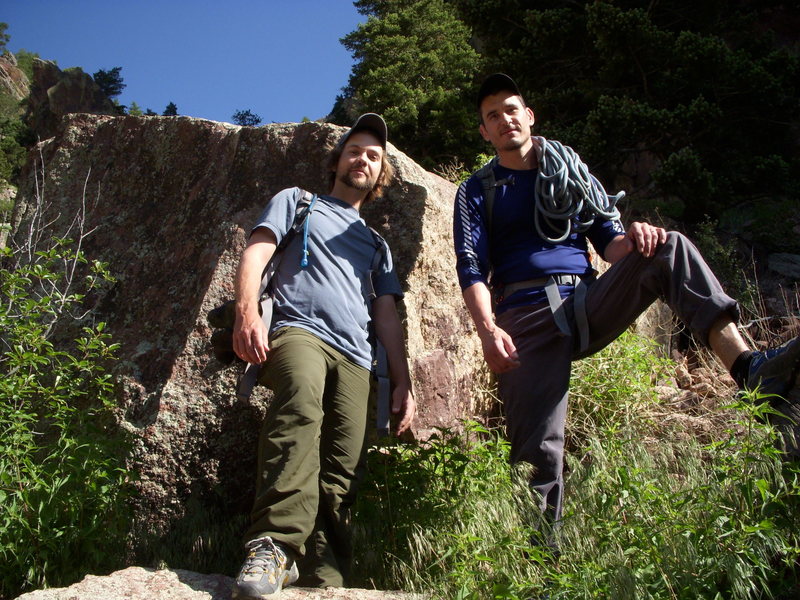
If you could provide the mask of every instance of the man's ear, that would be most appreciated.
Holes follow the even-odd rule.
[[[526,107],[526,112],[528,113],[530,120],[530,124],[532,128],[535,122],[535,116],[533,111],[530,107]]]
[[[486,142],[490,141],[488,135],[484,126],[482,122],[479,126],[479,131]]]

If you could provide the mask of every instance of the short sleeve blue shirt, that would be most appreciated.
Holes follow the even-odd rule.
[[[319,196],[308,218],[308,266],[300,267],[303,250],[303,233],[299,233],[283,251],[278,268],[272,280],[275,302],[271,332],[287,325],[306,329],[341,352],[356,364],[371,368],[372,350],[369,340],[370,311],[368,306],[369,274],[376,252],[380,251],[375,236],[352,206],[331,196]],[[271,199],[254,228],[265,227],[275,233],[278,244],[293,225],[296,207],[303,193],[299,188],[284,189]],[[373,279],[376,296],[391,295],[401,299],[403,294],[396,274],[388,246],[381,240],[384,256]]]

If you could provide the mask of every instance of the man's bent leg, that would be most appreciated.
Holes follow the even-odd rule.
[[[611,267],[588,287],[586,307],[590,333],[589,351],[575,354],[577,359],[597,352],[619,336],[632,322],[658,298],[663,300],[702,343],[707,345],[709,331],[721,318],[728,317],[733,321],[738,320],[739,311],[737,302],[725,294],[721,286],[695,246],[684,235],[669,231],[666,243],[662,244],[652,258],[646,258],[634,251]],[[565,309],[574,315],[574,296],[565,301]]]
[[[325,353],[321,348],[322,342],[315,336],[299,328],[285,328],[273,339],[268,361],[263,368],[262,381],[275,392],[261,433],[259,448],[256,495],[246,539],[268,536],[289,549],[297,556],[301,555],[306,541],[313,529],[318,507],[319,455],[319,438],[323,415],[322,403],[327,369]]]
[[[368,398],[370,390],[370,375],[368,370],[353,363],[337,353],[337,357],[323,403],[324,413],[320,445],[319,508],[315,530],[306,547],[311,568],[303,582],[307,585],[341,587],[347,583],[352,555],[351,534],[351,508],[355,500],[358,483],[358,468],[365,446]]]
[[[549,305],[542,304],[508,310],[497,317],[497,324],[512,337],[522,366],[498,376],[500,397],[504,405],[508,434],[511,444],[511,463],[526,462],[534,466],[534,471],[530,483],[532,490],[539,496],[541,511],[556,524],[562,515],[564,434],[571,363],[572,337],[561,335],[555,324]]]

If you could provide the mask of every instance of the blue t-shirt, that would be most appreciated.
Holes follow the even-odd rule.
[[[352,206],[332,196],[319,196],[308,218],[308,265],[304,268],[300,265],[303,252],[303,231],[299,232],[282,253],[279,265],[271,283],[275,301],[271,332],[286,326],[298,327],[309,331],[356,363],[369,369],[372,362],[372,350],[369,340],[370,311],[368,306],[369,274],[377,248],[375,236]],[[254,228],[266,227],[274,233],[278,243],[294,224],[296,207],[303,193],[299,188],[284,189],[271,199]],[[399,299],[403,296],[388,247],[381,239],[384,256],[373,279],[376,295],[393,295]]]
[[[542,278],[557,274],[590,275],[592,271],[587,244],[587,237],[602,257],[608,242],[625,232],[619,221],[609,221],[598,217],[585,234],[573,233],[562,242],[554,244],[542,239],[536,231],[534,217],[534,186],[538,170],[512,170],[497,164],[494,169],[496,181],[508,181],[496,188],[491,223],[492,232],[487,231],[488,218],[481,180],[474,175],[460,186],[457,193],[454,212],[454,240],[458,278],[462,290],[478,282],[491,283],[494,288],[512,283]],[[547,297],[542,287],[518,291],[500,302],[494,309],[498,314],[510,308],[544,301]],[[563,297],[571,292],[572,287],[565,287],[560,289]]]

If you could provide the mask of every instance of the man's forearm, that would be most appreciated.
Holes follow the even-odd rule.
[[[243,253],[238,267],[235,282],[236,311],[243,315],[253,310],[257,310],[262,276],[264,268],[275,252],[275,235],[270,231],[262,228],[253,233],[247,247]]]
[[[375,299],[373,306],[373,318],[375,322],[375,333],[386,351],[390,372],[390,378],[395,385],[403,386],[410,389],[411,382],[405,350],[404,336],[401,322],[396,310],[394,296],[382,296]]]
[[[492,302],[491,293],[485,283],[479,282],[463,290],[462,294],[466,305],[479,336],[492,331],[495,327],[492,309]]]

